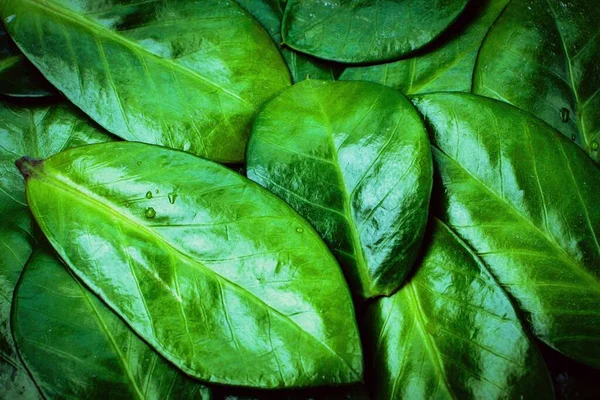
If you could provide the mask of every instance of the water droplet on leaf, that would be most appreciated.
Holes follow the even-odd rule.
[[[172,192],[168,194],[168,199],[170,204],[174,204],[176,200],[177,196],[178,195],[174,192]]]
[[[123,352],[127,352],[127,347],[123,347],[122,350]]]
[[[146,198],[149,199],[151,199],[153,196],[151,191],[148,191],[146,194]]]
[[[304,229],[301,227],[299,227],[295,230],[299,233],[303,233]]]
[[[431,322],[428,322],[426,326],[426,328],[427,332],[431,335],[436,335],[438,330],[438,329],[435,323]]]
[[[142,161],[138,161],[137,164],[138,166],[142,164]]]
[[[155,217],[156,215],[156,211],[151,207],[150,207],[145,210],[145,216],[150,219]]]
[[[596,151],[597,149],[598,151],[599,145],[597,141],[593,141],[591,144],[591,146],[592,150]]]
[[[569,110],[566,108],[561,108],[560,113],[561,122],[566,123],[569,121]]]

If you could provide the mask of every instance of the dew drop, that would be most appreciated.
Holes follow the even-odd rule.
[[[156,188],[155,193],[158,194],[159,192],[158,188],[157,190]]]
[[[127,350],[127,347],[123,347],[122,350],[123,352],[127,352],[128,348]]]
[[[142,164],[142,161],[137,161],[137,164],[138,166]]]
[[[561,108],[560,113],[561,122],[566,123],[569,121],[569,110],[566,108]]]
[[[305,230],[301,227],[297,227],[299,228],[296,228],[296,232],[301,233],[305,232],[303,231]]]
[[[438,329],[435,323],[431,322],[428,322],[426,326],[426,328],[427,332],[431,335],[436,335],[438,330]]]
[[[153,196],[152,192],[150,191],[149,190],[146,194],[146,198],[149,199],[151,199]]]
[[[597,151],[599,148],[600,147],[597,141],[593,141],[591,144],[591,146],[592,150]]]
[[[156,215],[156,211],[151,207],[150,207],[145,210],[145,215],[146,217],[151,219],[155,217]]]
[[[172,192],[168,194],[168,199],[170,204],[174,204],[176,200],[177,196],[178,195],[174,192]]]

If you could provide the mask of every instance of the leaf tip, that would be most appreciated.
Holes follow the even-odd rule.
[[[38,168],[43,164],[43,160],[27,156],[26,156],[16,160],[15,164],[26,180],[33,175],[34,171]]]

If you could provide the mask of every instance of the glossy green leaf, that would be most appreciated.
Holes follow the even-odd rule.
[[[467,4],[469,0],[446,0],[442,1],[418,0],[385,0],[368,2],[360,0],[288,0],[282,25],[283,42],[292,48],[323,59],[352,63],[387,61],[397,59],[428,44],[454,23]]]
[[[81,398],[100,399],[210,399],[210,390],[199,382],[191,379],[172,366],[132,332],[122,321],[76,279],[69,272],[52,253],[43,251],[35,253],[27,264],[16,292],[12,318],[15,338],[21,357],[47,399]]]
[[[33,213],[47,237],[72,270],[143,338],[160,353],[190,375],[211,382],[258,387],[293,387],[351,383],[362,379],[362,354],[350,295],[338,264],[311,226],[283,202],[256,184],[222,166],[186,153],[138,143],[112,143],[69,150],[44,161],[24,159],[20,162],[21,169],[27,176],[27,199]]]
[[[348,68],[340,75],[340,80],[362,80],[380,83],[399,90],[406,94],[416,94],[440,91],[450,91],[471,92],[473,77],[476,60],[486,35],[510,0],[481,0],[470,2],[457,22],[441,37],[412,56],[396,62],[366,66],[360,66]]]
[[[15,392],[8,398],[36,398],[37,390],[22,367],[16,352],[9,325],[9,318],[14,288],[35,244],[33,222],[26,204],[24,181],[15,164],[16,160],[26,155],[32,155],[36,157],[47,157],[67,148],[110,140],[110,136],[104,133],[84,116],[66,104],[47,103],[32,107],[15,102],[0,102],[0,222],[0,244],[2,248],[2,255],[0,259],[0,386],[10,393]]]
[[[19,97],[43,97],[52,95],[56,92],[50,84],[41,74],[26,58],[19,50],[5,30],[0,21],[0,93],[5,95]]]
[[[290,84],[289,72],[278,50],[258,23],[232,0],[208,0],[191,2],[182,0],[155,0],[136,2],[125,0],[94,1],[90,0],[0,0],[0,12],[10,34],[26,55],[47,78],[74,103],[109,131],[127,140],[158,144],[187,151],[222,162],[242,161],[251,122],[261,104]]]
[[[330,82],[309,80],[285,91],[266,106],[256,119],[247,152],[247,175],[283,199],[311,222],[338,258],[355,293],[363,298],[392,293],[399,287],[417,256],[426,225],[433,173],[429,141],[421,118],[408,100],[400,93],[384,86],[365,82]]]
[[[379,299],[367,309],[364,327],[366,334],[366,350],[371,352],[371,386],[375,399],[517,399],[533,396],[537,399],[553,399],[553,389],[549,374],[535,345],[525,332],[508,297],[472,251],[442,223],[434,219],[428,245],[416,274],[393,296]]]
[[[530,112],[553,126],[588,152],[596,162],[600,161],[600,76],[600,8],[596,0],[513,0],[494,26],[485,42],[478,60],[474,83],[474,92],[483,95],[505,101]]]
[[[573,358],[600,368],[600,247],[598,239],[600,235],[600,169],[576,145],[543,122],[527,113],[498,101],[468,94],[432,94],[416,97],[415,102],[431,128],[434,162],[439,173],[439,187],[433,190],[439,200],[439,215],[482,259],[500,283],[512,296],[523,311],[536,336],[554,348]]]
[[[333,63],[318,59],[295,51],[283,46],[280,50],[287,64],[292,76],[293,82],[299,82],[308,78],[312,79],[333,80],[339,75],[341,67]],[[282,44],[281,29],[281,21],[283,17],[285,6],[280,0],[236,0],[240,5],[254,16],[263,25],[276,44]]]

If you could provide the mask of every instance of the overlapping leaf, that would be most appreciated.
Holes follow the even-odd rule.
[[[12,319],[14,334],[22,358],[45,397],[51,399],[68,398],[153,399],[210,399],[210,389],[186,376],[163,359],[138,337],[113,313],[68,272],[66,268],[49,251],[38,251],[28,262],[16,292]]]
[[[469,0],[446,0],[442,1],[418,0],[386,0],[370,2],[359,0],[289,0],[286,7],[282,27],[283,42],[292,48],[327,60],[352,63],[390,61],[423,47],[437,37],[453,23],[464,9]]]
[[[367,308],[364,328],[366,335],[366,351],[371,353],[370,386],[376,399],[430,398],[441,399],[485,399],[524,398],[535,394],[536,399],[553,399],[553,394],[548,372],[536,347],[522,328],[518,317],[507,296],[475,255],[441,222],[434,220],[426,252],[415,275],[394,296],[379,299]]]
[[[398,92],[377,84],[362,82],[331,82],[310,80],[296,85],[273,100],[259,115],[254,125],[247,152],[247,175],[289,203],[315,227],[338,258],[356,295],[368,297],[391,293],[399,287],[417,256],[425,228],[432,182],[432,165],[428,139],[422,120],[407,99]]]
[[[339,78],[343,80],[362,80],[380,83],[397,89],[406,94],[416,94],[440,91],[450,91],[471,92],[476,60],[486,35],[493,24],[511,0],[482,0],[470,2],[458,21],[443,36],[410,57],[395,62],[375,65],[351,67],[346,69]]]
[[[438,214],[482,259],[502,286],[510,293],[524,313],[535,334],[542,340],[570,357],[596,367],[600,366],[600,247],[600,212],[596,209],[600,201],[600,169],[577,146],[543,122],[518,109],[498,101],[468,94],[430,94],[416,97],[415,102],[431,128],[434,162],[439,173],[439,186],[434,191],[439,200]]]
[[[107,130],[125,139],[158,144],[187,151],[223,162],[242,161],[251,122],[260,105],[290,84],[289,72],[278,50],[257,22],[232,0],[210,0],[195,2],[179,0],[155,0],[136,2],[117,0],[101,2],[54,0],[1,0],[0,13],[12,38],[45,77],[73,102]]]
[[[600,161],[600,115],[598,111],[600,104],[600,65],[599,61],[600,47],[600,8],[595,0],[513,0],[494,26],[485,42],[478,60],[473,92],[508,102],[532,113],[556,128],[588,152],[595,161]]]
[[[0,240],[3,255],[0,259],[0,387],[17,391],[8,397],[36,398],[37,390],[26,374],[17,355],[9,324],[9,318],[14,288],[35,244],[33,222],[26,204],[24,182],[23,178],[15,166],[15,161],[25,155],[32,155],[36,157],[47,157],[68,148],[86,144],[104,142],[110,140],[110,136],[104,133],[80,113],[68,105],[55,103],[31,107],[4,102],[0,104],[0,221]]]
[[[43,161],[21,159],[20,168],[27,176],[27,199],[33,213],[47,237],[75,274],[99,296],[156,350],[188,374],[207,381],[257,387],[296,387],[358,382],[362,375],[362,355],[350,295],[338,264],[311,226],[287,205],[256,184],[222,166],[191,155],[159,147],[133,143],[113,143],[73,149]]]

